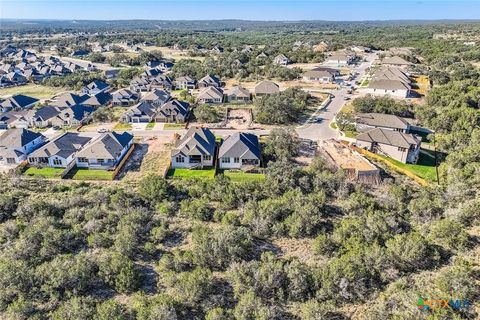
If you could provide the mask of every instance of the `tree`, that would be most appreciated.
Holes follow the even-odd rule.
[[[96,313],[93,320],[128,320],[133,318],[131,316],[124,306],[115,300],[111,299],[101,303],[97,304],[96,309]]]
[[[293,129],[281,128],[274,128],[270,133],[265,143],[263,150],[264,155],[269,159],[276,160],[290,159],[295,157],[298,155],[300,142],[297,133]]]
[[[306,108],[309,94],[297,88],[291,88],[279,93],[265,96],[255,101],[254,112],[255,120],[260,123],[267,124],[290,124],[298,121],[303,114]]]
[[[355,121],[355,117],[353,112],[349,111],[345,112],[346,111],[342,111],[338,113],[335,118],[335,122],[340,130],[343,131],[351,124]]]
[[[139,184],[138,190],[140,195],[147,201],[154,205],[158,204],[165,200],[168,196],[169,188],[168,184],[164,178],[158,175],[152,175],[142,179]]]
[[[194,108],[193,113],[195,117],[199,122],[210,123],[215,123],[220,121],[221,120],[221,116],[219,112],[212,106],[204,104],[203,104]]]

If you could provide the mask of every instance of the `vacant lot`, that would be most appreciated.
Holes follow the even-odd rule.
[[[0,89],[0,97],[8,97],[17,94],[22,94],[36,98],[41,100],[44,99],[48,99],[65,90],[64,88],[57,88],[40,85],[34,84],[30,84],[22,86],[5,88]]]
[[[170,164],[170,152],[173,133],[172,136],[159,136],[155,138],[148,138],[138,141],[134,151],[126,163],[119,175],[119,178],[127,182],[134,182],[146,176],[155,175],[165,176]]]

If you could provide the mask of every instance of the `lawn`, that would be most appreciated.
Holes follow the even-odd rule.
[[[133,130],[132,129],[132,125],[130,123],[126,123],[120,122],[115,125],[114,130],[123,131]]]
[[[215,174],[215,170],[214,168],[206,169],[189,169],[178,168],[174,169],[169,169],[167,174],[167,178],[179,178],[184,179],[184,178],[188,179],[192,178],[213,179],[214,179]]]
[[[28,85],[14,87],[4,88],[0,88],[0,97],[4,97],[11,96],[17,94],[22,94],[33,97],[39,99],[44,99],[51,98],[60,92],[65,91],[65,88],[58,88],[40,85],[34,84],[26,84]]]
[[[258,181],[262,181],[265,179],[265,175],[260,173],[247,173],[242,171],[232,170],[224,170],[223,173],[226,177],[231,178],[229,179],[233,182],[245,182]]]
[[[46,167],[42,168],[30,167],[24,172],[24,175],[31,177],[45,178],[50,179],[60,179],[61,175],[64,170],[64,168],[54,168]]]
[[[165,123],[163,129],[166,130],[172,130],[183,129],[185,128],[185,124],[181,123]]]
[[[73,180],[79,180],[86,181],[90,180],[105,181],[109,181],[113,180],[113,171],[101,170],[92,170],[81,168],[73,168],[69,174],[69,176]]]
[[[405,164],[391,158],[380,155],[377,155],[386,161],[387,161],[402,169],[404,169],[425,180],[432,182],[437,182],[435,166],[435,160],[433,156],[429,153],[425,152],[421,152],[417,164]]]
[[[146,130],[152,130],[155,126],[156,123],[154,122],[149,122],[146,127]]]
[[[356,138],[356,137],[359,133],[356,131],[355,131],[348,130],[344,131],[345,136],[348,138]]]

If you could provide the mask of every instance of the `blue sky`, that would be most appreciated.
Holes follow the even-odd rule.
[[[441,1],[425,0],[369,0],[344,1],[320,0],[281,1],[265,0],[242,0],[238,1],[230,0],[219,1],[165,0],[82,0],[0,0],[0,18],[47,19],[82,19],[86,20],[142,19],[175,20],[181,19],[192,20],[225,19],[268,20],[381,20],[404,19],[480,19],[480,0],[458,1],[445,0]]]

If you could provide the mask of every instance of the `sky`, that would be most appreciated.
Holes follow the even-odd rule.
[[[44,19],[109,20],[142,19],[167,20],[203,20],[226,19],[261,20],[319,20],[342,21],[379,20],[407,20],[424,19],[428,20],[445,19],[480,19],[480,0],[442,0],[438,1],[430,0],[352,0],[348,1],[338,0],[301,0],[297,1],[287,0],[239,0],[209,1],[175,0],[81,0],[0,0],[0,18],[21,19]]]

